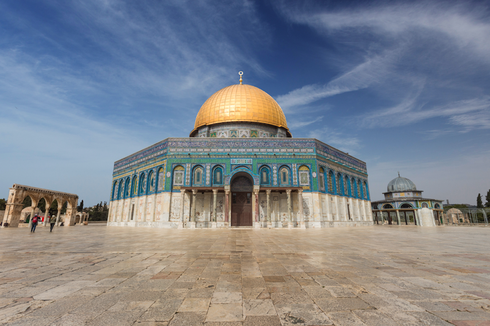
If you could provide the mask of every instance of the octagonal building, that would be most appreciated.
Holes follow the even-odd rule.
[[[366,163],[315,139],[293,138],[288,128],[286,118],[280,106],[269,94],[253,86],[244,84],[240,75],[240,83],[223,88],[212,95],[200,108],[189,138],[168,138],[115,162],[114,167],[108,225],[116,226],[182,228],[221,228],[236,227],[301,228],[373,225]]]

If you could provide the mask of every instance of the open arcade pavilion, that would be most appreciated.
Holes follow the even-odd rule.
[[[373,225],[366,163],[337,149],[315,139],[301,138],[292,138],[283,110],[269,94],[253,86],[244,84],[240,73],[240,83],[223,88],[212,95],[202,106],[197,115],[194,127],[189,138],[168,138],[115,162],[108,225],[177,228],[206,228],[239,227],[300,228]]]

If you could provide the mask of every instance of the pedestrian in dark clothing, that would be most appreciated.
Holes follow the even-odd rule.
[[[32,219],[32,221],[31,232],[34,233],[37,225],[38,223],[38,215],[36,214]]]
[[[56,218],[53,214],[53,216],[51,216],[49,221],[50,223],[50,231],[51,233],[53,229],[56,222]]]

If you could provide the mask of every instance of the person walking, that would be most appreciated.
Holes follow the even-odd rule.
[[[51,233],[53,229],[56,222],[56,216],[54,215],[52,215],[49,220],[50,224],[50,231]]]
[[[32,221],[31,232],[34,233],[37,225],[38,223],[38,219],[39,219],[37,214],[36,213],[32,219]]]

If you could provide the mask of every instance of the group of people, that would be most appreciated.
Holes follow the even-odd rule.
[[[37,215],[39,214],[35,214],[31,222],[31,232],[34,233],[38,223],[39,223],[40,217]],[[52,232],[53,229],[56,222],[56,216],[52,215],[54,216],[49,217],[50,228],[50,232]]]

